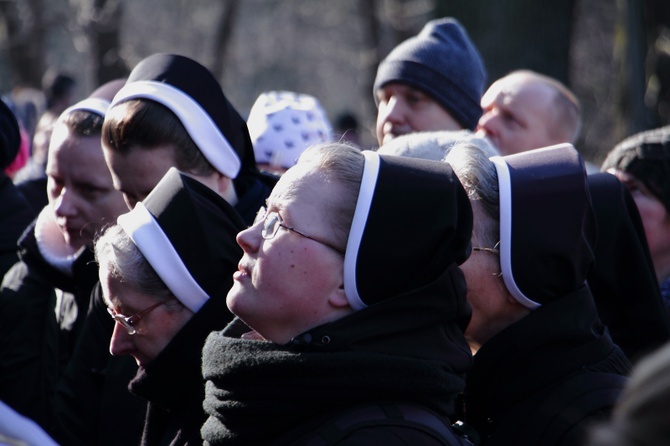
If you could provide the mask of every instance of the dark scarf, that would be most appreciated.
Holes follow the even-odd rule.
[[[204,362],[203,375],[208,382],[205,410],[210,416],[202,429],[203,440],[209,445],[267,444],[294,428],[308,423],[314,418],[358,405],[375,401],[409,402],[423,405],[444,414],[462,387],[462,379],[448,370],[442,362],[364,351],[309,352],[268,342],[231,338],[222,333],[211,333],[203,351]]]

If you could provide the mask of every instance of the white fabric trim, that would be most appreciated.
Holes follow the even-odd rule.
[[[180,301],[185,306],[195,313],[205,304],[209,297],[196,281],[187,269],[179,255],[160,226],[142,202],[138,202],[133,210],[118,217],[117,222],[130,237],[159,276],[170,290]]]
[[[104,118],[109,107],[111,103],[105,99],[99,98],[87,98],[77,103],[63,111],[59,118],[62,119],[72,112],[81,110],[96,113]]]
[[[84,245],[76,251],[66,242],[62,232],[58,226],[52,205],[48,204],[43,209],[37,217],[35,225],[34,234],[39,253],[49,265],[70,277],[73,277],[73,264],[86,248]]]
[[[208,161],[221,173],[232,179],[236,178],[241,168],[241,162],[240,158],[211,117],[198,102],[179,89],[165,83],[152,81],[135,81],[127,84],[117,93],[112,102],[112,106],[131,99],[142,98],[150,99],[160,103],[175,113],[182,123],[190,136]]]
[[[504,159],[500,156],[495,156],[490,158],[496,168],[498,177],[499,191],[500,231],[500,262],[503,279],[508,290],[515,299],[524,306],[532,310],[539,308],[541,305],[525,296],[518,287],[513,277],[511,256],[512,216],[511,178],[508,166]]]
[[[349,235],[346,251],[344,265],[344,281],[346,297],[351,307],[356,311],[360,310],[367,307],[360,297],[357,287],[356,270],[359,249],[366,224],[375,190],[380,168],[380,155],[372,151],[367,150],[362,152],[365,157],[365,161],[361,184],[356,207]]]

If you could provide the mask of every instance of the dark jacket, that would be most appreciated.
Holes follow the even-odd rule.
[[[200,429],[205,419],[202,403],[204,399],[204,385],[201,373],[201,353],[207,337],[211,331],[220,330],[230,321],[231,315],[227,309],[224,296],[217,296],[209,299],[205,304],[177,334],[160,354],[145,368],[140,368],[128,387],[137,396],[149,400],[141,445],[146,446],[171,445],[201,445]]]
[[[0,172],[0,278],[18,261],[17,248],[18,241],[22,234],[34,219],[36,214],[8,177]]]
[[[633,362],[664,344],[670,340],[670,316],[663,303],[640,216],[636,205],[625,186],[613,175],[606,173],[588,175],[590,194],[597,221],[598,237],[594,247],[595,263],[587,279],[602,321],[607,325],[613,340]]]
[[[52,266],[42,255],[38,247],[33,223],[20,240],[20,261],[13,266],[5,276],[0,291],[0,398],[16,410],[46,427],[51,420],[51,400],[58,381],[71,356],[87,310],[91,290],[97,279],[98,273],[91,249],[84,249],[73,262],[71,275]]]
[[[206,445],[303,445],[314,438],[319,427],[335,420],[351,409],[371,404],[406,404],[430,411],[448,425],[456,397],[463,389],[465,372],[471,363],[470,351],[461,333],[471,314],[464,298],[464,282],[462,274],[454,265],[429,285],[370,306],[331,323],[320,326],[301,334],[284,346],[270,342],[240,339],[240,321],[236,320],[225,331],[210,334],[203,352],[203,376],[207,381],[204,407],[209,417],[201,430]],[[339,444],[432,445],[443,444],[412,426],[370,427],[354,432]]]
[[[603,420],[610,413],[614,399],[625,383],[625,378],[619,377],[630,373],[630,364],[625,355],[612,341],[605,327],[600,323],[589,290],[584,288],[547,304],[502,331],[485,343],[474,357],[473,367],[468,375],[465,399],[465,422],[479,432],[482,446],[523,446],[582,445],[584,428],[595,419]],[[575,411],[567,426],[557,436],[554,416],[566,414],[566,408]],[[560,395],[569,395],[574,400],[564,407],[554,406]],[[600,403],[582,413],[585,406],[577,397],[583,397]],[[586,385],[572,390],[576,378],[587,381]],[[597,389],[607,394],[605,398],[588,393]],[[601,384],[610,381],[614,384]]]

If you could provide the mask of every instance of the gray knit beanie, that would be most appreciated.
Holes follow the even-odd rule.
[[[454,18],[442,18],[429,21],[419,34],[405,41],[392,50],[386,58],[379,65],[373,89],[373,95],[377,101],[376,92],[386,84],[392,82],[401,82],[426,93],[434,99],[455,119],[466,129],[474,130],[482,113],[480,100],[484,90],[486,79],[485,66],[477,49],[471,41],[462,25]]]

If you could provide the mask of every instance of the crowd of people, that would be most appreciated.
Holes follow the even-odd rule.
[[[334,127],[317,97],[298,91],[262,91],[246,120],[228,99],[211,71],[189,56],[154,53],[138,63],[127,77],[102,84],[79,102],[72,99],[73,77],[49,73],[50,85],[58,84],[41,118],[10,101],[0,101],[0,273],[0,444],[83,446],[153,445],[319,445],[644,446],[669,443],[670,363],[670,125],[632,135],[613,148],[601,167],[584,161],[575,145],[581,129],[580,100],[559,80],[522,68],[489,83],[484,62],[463,26],[454,17],[430,20],[419,33],[394,48],[379,65],[371,99],[377,103],[376,148],[360,147],[355,124],[341,116]]]

